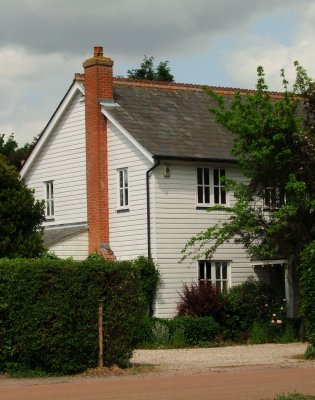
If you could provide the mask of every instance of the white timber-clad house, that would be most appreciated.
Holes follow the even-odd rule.
[[[246,252],[240,245],[227,244],[218,249],[211,260],[185,258],[180,264],[183,247],[192,236],[226,217],[223,212],[206,212],[214,204],[229,205],[233,203],[233,193],[226,192],[220,180],[222,176],[243,180],[236,161],[230,153],[233,139],[230,133],[215,122],[208,110],[210,100],[198,85],[133,80],[113,77],[113,60],[104,56],[102,47],[94,47],[94,56],[84,62],[84,74],[76,74],[74,81],[41,135],[37,144],[23,167],[21,174],[28,186],[34,189],[36,198],[46,200],[46,220],[44,224],[44,240],[48,249],[60,257],[80,260],[95,252],[102,253],[105,257],[119,260],[132,259],[142,255],[152,257],[160,273],[160,281],[154,307],[155,316],[169,318],[175,315],[179,292],[184,283],[210,279],[222,290],[243,282],[250,276],[276,286],[290,302],[291,286],[285,260],[251,261]],[[213,88],[227,96],[234,94],[232,89]]]

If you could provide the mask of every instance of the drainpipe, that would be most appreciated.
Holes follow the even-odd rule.
[[[151,243],[151,232],[150,213],[150,184],[149,186],[150,180],[150,173],[156,168],[160,165],[160,160],[155,160],[154,164],[150,169],[146,171],[146,186],[147,206],[147,233],[148,253],[148,258],[150,259],[152,258]]]

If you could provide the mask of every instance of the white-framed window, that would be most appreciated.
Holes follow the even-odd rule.
[[[202,206],[208,206],[218,204],[227,204],[227,199],[225,187],[222,181],[225,176],[225,169],[221,168],[213,168],[197,167],[197,205]]]
[[[45,210],[46,218],[53,218],[54,216],[54,185],[53,181],[47,181],[43,183],[45,184]]]
[[[281,207],[286,203],[286,199],[285,192],[279,188],[275,187],[268,187],[264,189],[264,208],[269,209],[276,209]]]
[[[227,291],[231,286],[231,279],[230,262],[223,260],[202,260],[198,262],[198,281],[200,282],[211,281],[218,288],[221,293]]]
[[[118,208],[122,209],[124,208],[128,208],[129,203],[128,182],[128,168],[120,168],[122,169],[118,169]]]

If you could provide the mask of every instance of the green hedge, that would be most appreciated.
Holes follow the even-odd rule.
[[[300,274],[301,302],[301,308],[305,323],[306,336],[308,340],[313,347],[315,346],[315,241],[312,241],[302,253],[301,258],[300,270]]]
[[[205,317],[185,317],[176,317],[173,321],[174,329],[173,338],[174,342],[180,342],[182,338],[184,344],[191,346],[204,345],[209,343],[215,340],[216,335],[218,335],[220,328],[219,324],[211,316]]]
[[[104,299],[104,361],[106,365],[116,364],[124,367],[129,363],[136,340],[139,335],[138,331],[145,312],[144,297],[142,293],[139,271],[132,262],[115,262],[92,259],[82,262],[67,260],[38,259],[34,260],[1,260],[0,261],[0,370],[4,371],[10,368],[23,367],[51,372],[73,373],[97,365],[97,312],[99,299]]]

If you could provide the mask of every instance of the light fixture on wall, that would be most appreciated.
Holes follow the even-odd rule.
[[[164,177],[169,178],[171,174],[170,167],[169,165],[164,165],[163,171]]]

